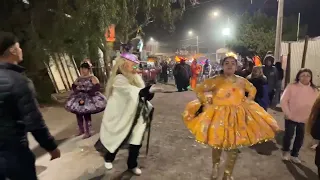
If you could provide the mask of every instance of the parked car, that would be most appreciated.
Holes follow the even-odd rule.
[[[146,84],[155,84],[157,81],[158,74],[161,72],[161,69],[157,68],[153,65],[151,64],[146,63],[148,62],[141,62],[140,67],[140,74],[141,74],[143,79]]]

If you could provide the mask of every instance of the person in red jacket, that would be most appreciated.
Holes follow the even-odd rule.
[[[195,89],[197,84],[197,80],[199,75],[201,71],[201,66],[197,64],[197,60],[195,59],[194,59],[191,65],[191,77],[190,84],[192,89]]]

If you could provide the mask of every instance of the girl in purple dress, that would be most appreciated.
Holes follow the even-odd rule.
[[[80,65],[80,70],[81,76],[76,80],[72,86],[73,91],[70,96],[65,106],[66,110],[75,114],[76,114],[78,124],[79,128],[79,132],[78,136],[84,134],[83,138],[89,138],[91,135],[90,131],[91,123],[91,114],[95,114],[104,111],[106,104],[106,100],[104,96],[99,92],[100,88],[99,80],[95,76],[91,74],[91,65],[87,62],[85,62]]]

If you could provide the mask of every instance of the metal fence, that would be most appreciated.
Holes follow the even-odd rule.
[[[303,41],[296,41],[298,42],[282,42],[281,47],[282,56],[288,56],[289,50],[289,43],[291,44],[291,49],[290,68],[290,79],[291,83],[294,80],[297,73],[301,67],[305,42]],[[315,85],[320,86],[320,39],[309,39],[308,44],[305,63],[305,68],[310,68],[313,72],[313,77]]]

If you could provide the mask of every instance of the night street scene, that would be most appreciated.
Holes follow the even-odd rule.
[[[320,16],[320,0],[298,0],[1,0],[0,8],[0,180],[271,180],[320,180],[320,76],[320,25],[317,20]]]

